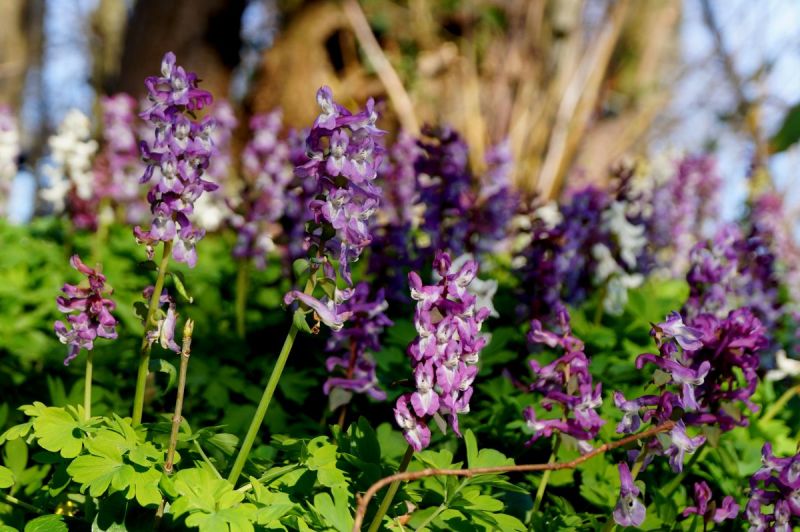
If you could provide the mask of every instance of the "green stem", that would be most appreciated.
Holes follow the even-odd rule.
[[[86,420],[91,419],[92,391],[93,365],[93,351],[88,349],[87,353],[85,375],[84,396],[84,400],[83,404],[84,408],[84,416]]]
[[[236,321],[236,327],[237,333],[240,338],[245,338],[246,332],[246,312],[249,278],[249,262],[245,260],[240,260],[238,264],[238,269],[236,283],[236,299],[235,303]]]
[[[201,456],[205,463],[210,466],[216,477],[222,480],[223,478],[202,448],[198,440],[194,440],[194,445],[196,449]]]
[[[235,486],[238,479],[243,469],[258,432],[260,429],[272,398],[276,389],[296,337],[298,329],[293,320],[278,358],[269,379],[241,447],[228,477],[228,481]],[[311,294],[315,286],[315,277],[313,273],[305,286],[305,293]]]
[[[534,515],[537,514],[541,506],[543,498],[552,470],[549,469],[544,471],[543,475],[538,487],[532,511]],[[556,460],[561,440],[554,433],[553,438],[553,448],[547,464],[553,464]]]
[[[15,497],[11,495],[0,492],[0,499],[10,505],[18,507],[32,513],[39,515],[43,514],[44,512],[38,508],[30,504],[20,500]]]
[[[92,243],[91,255],[95,263],[101,261],[101,252],[108,238],[109,228],[109,222],[113,220],[113,212],[108,198],[102,198],[98,207],[97,226]],[[109,220],[109,212],[111,212],[111,220]]]
[[[449,494],[444,502],[415,529],[418,530],[422,530],[429,524],[435,520],[442,512],[448,508],[451,502],[464,486],[469,482],[470,478],[464,478],[459,484],[452,494]]]
[[[676,476],[667,484],[664,487],[661,491],[665,498],[669,498],[673,493],[681,484],[683,480],[691,470],[695,463],[705,454],[707,447],[703,446],[702,448],[695,452],[684,466],[681,472]]]
[[[793,386],[784,392],[769,408],[764,411],[764,415],[758,420],[762,422],[766,422],[771,420],[784,409],[787,403],[800,392],[800,384],[798,384]]]
[[[151,298],[145,322],[145,329],[140,351],[140,358],[137,377],[137,381],[133,407],[132,422],[134,426],[139,425],[141,422],[143,411],[146,385],[149,368],[149,363],[152,344],[148,341],[147,334],[151,327],[155,325],[154,318],[156,311],[160,305],[160,298],[163,288],[167,269],[172,249],[172,241],[166,241],[163,246],[162,256],[158,270],[158,275]]]
[[[368,532],[376,532],[380,527],[383,517],[388,510],[399,488],[400,481],[398,480],[391,483],[376,513],[368,530]],[[414,449],[409,445],[402,459],[397,472],[400,473],[405,472],[414,454]]]

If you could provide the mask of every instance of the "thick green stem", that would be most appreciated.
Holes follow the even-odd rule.
[[[167,269],[172,249],[172,241],[164,242],[162,256],[158,270],[158,275],[151,298],[145,322],[145,329],[140,352],[140,358],[137,377],[137,381],[133,407],[132,424],[135,426],[140,424],[142,418],[149,365],[151,348],[152,344],[148,340],[147,335],[151,327],[155,326],[154,319],[155,314],[160,305],[159,301],[163,288]]]
[[[245,260],[240,260],[238,264],[238,269],[236,283],[236,299],[235,303],[236,323],[236,329],[237,333],[240,338],[245,338],[246,332],[246,313],[249,278],[249,262]]]
[[[276,389],[296,337],[298,329],[293,320],[276,363],[273,369],[247,433],[228,477],[228,481],[235,486],[245,464],[256,437],[260,429],[272,398]],[[311,294],[315,286],[315,276],[312,274],[305,287],[305,293]]]
[[[798,384],[793,386],[784,392],[769,408],[764,411],[764,415],[758,420],[762,422],[766,422],[771,420],[784,409],[786,405],[792,398],[800,393],[800,384]]]
[[[383,517],[388,510],[399,488],[400,481],[398,480],[391,483],[378,509],[368,530],[368,532],[376,532],[380,527]],[[409,445],[402,459],[397,472],[400,473],[404,472],[407,468],[413,456],[414,448]]]
[[[534,505],[532,510],[534,515],[537,514],[541,506],[543,498],[552,470],[549,469],[544,471],[542,478],[539,484],[535,498]],[[557,435],[553,435],[553,448],[547,464],[553,464],[556,460],[561,440]]]
[[[83,404],[84,408],[84,416],[87,421],[91,416],[92,394],[93,364],[93,351],[88,349],[87,353],[85,374],[84,395],[84,400]]]

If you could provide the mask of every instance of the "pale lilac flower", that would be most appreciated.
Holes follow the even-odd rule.
[[[634,483],[629,468],[625,462],[622,462],[618,465],[620,478],[620,495],[613,512],[614,521],[621,526],[639,526],[644,520],[646,516],[646,508],[639,498],[640,490]]]

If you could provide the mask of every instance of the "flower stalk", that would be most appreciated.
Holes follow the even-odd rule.
[[[370,526],[367,532],[376,532],[379,528],[383,518],[390,506],[399,488],[401,481],[399,478],[391,483],[376,513]],[[414,452],[414,447],[409,444],[399,466],[397,473],[401,473],[405,472],[413,456]]]
[[[171,431],[164,471],[168,476],[172,474],[179,430],[182,419],[182,412],[187,371],[191,352],[191,346],[194,323],[192,319],[187,319],[183,331],[181,356],[174,414],[172,420]],[[161,504],[156,514],[156,520],[160,519],[163,515],[166,500],[162,500]]]
[[[236,292],[235,309],[236,327],[237,335],[244,340],[246,333],[246,318],[247,296],[249,284],[249,264],[245,259],[238,261],[238,269],[236,283]]]
[[[87,354],[85,373],[84,396],[84,412],[85,420],[91,419],[92,391],[93,367],[93,351],[89,350]]]
[[[256,436],[262,425],[264,419],[290,353],[299,329],[293,319],[282,348],[263,393],[255,413],[228,477],[228,481],[235,486],[254,443]],[[306,285],[304,293],[310,295],[316,286],[315,272],[313,272]]]
[[[160,297],[163,289],[170,256],[172,252],[173,241],[165,241],[163,245],[161,260],[158,269],[158,275],[151,298],[145,322],[145,329],[141,346],[136,388],[133,407],[132,422],[133,426],[140,425],[142,418],[144,401],[152,344],[148,339],[148,330],[157,324],[154,319],[156,310],[160,307]]]
[[[552,471],[548,469],[543,472],[543,475],[538,487],[534,502],[534,505],[532,510],[534,515],[539,511],[548,482]],[[547,464],[553,464],[556,460],[561,441],[557,434],[553,436],[553,448]]]

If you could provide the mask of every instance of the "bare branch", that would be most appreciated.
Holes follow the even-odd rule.
[[[374,483],[359,499],[357,511],[355,515],[353,531],[359,532],[370,501],[380,489],[395,481],[406,481],[419,479],[432,476],[455,476],[472,477],[477,475],[516,472],[528,472],[554,470],[571,469],[593,458],[606,452],[626,445],[633,442],[647,439],[659,433],[671,430],[675,425],[675,421],[668,421],[637,434],[630,435],[617,441],[604,444],[589,452],[573,460],[566,462],[539,464],[524,464],[518,465],[463,469],[439,469],[427,468],[419,471],[398,473],[384,478]]]

